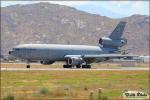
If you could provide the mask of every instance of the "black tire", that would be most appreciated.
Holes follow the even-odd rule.
[[[90,70],[91,66],[92,65],[87,65],[87,69],[88,67]]]
[[[86,65],[82,65],[82,68],[87,68],[87,66]]]
[[[82,65],[82,68],[91,68],[91,65]]]
[[[67,68],[67,65],[63,65],[63,68]]]
[[[30,65],[27,65],[26,68],[30,68]]]
[[[72,65],[63,65],[63,68],[72,68]]]
[[[81,68],[81,65],[76,65],[76,68]]]

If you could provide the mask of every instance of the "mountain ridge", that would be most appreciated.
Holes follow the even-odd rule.
[[[1,31],[2,53],[7,54],[8,51],[13,47],[19,44],[28,43],[33,43],[66,44],[73,44],[94,45],[98,45],[98,41],[100,37],[104,36],[108,36],[113,30],[115,28],[119,21],[127,21],[127,27],[125,28],[125,32],[123,35],[123,37],[128,39],[128,45],[123,48],[139,48],[137,49],[131,50],[131,53],[137,54],[149,54],[149,16],[145,15],[133,15],[128,17],[116,19],[113,19],[108,17],[95,14],[91,14],[83,11],[80,11],[74,8],[62,5],[46,3],[35,3],[37,4],[21,5],[15,5],[7,7],[2,7],[1,10]]]

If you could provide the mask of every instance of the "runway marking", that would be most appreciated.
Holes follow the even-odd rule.
[[[144,68],[130,67],[121,67],[119,68],[104,68],[90,69],[83,69],[71,68],[73,69],[69,68],[71,69],[59,68],[28,68],[30,69],[24,68],[1,68],[1,71],[29,71],[36,70],[39,71],[37,70],[42,71],[50,70],[48,71],[55,70],[60,70],[64,71],[71,70],[113,70],[111,71],[116,70],[149,70],[149,68]]]

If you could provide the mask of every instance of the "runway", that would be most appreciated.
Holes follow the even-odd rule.
[[[28,68],[30,69],[24,68],[1,68],[1,71],[47,71],[58,70],[62,71],[61,70],[63,71],[72,70],[102,70],[100,71],[107,70],[108,70],[112,71],[110,70],[115,71],[119,70],[117,71],[121,70],[119,71],[124,70],[149,70],[149,68],[145,68],[133,67],[121,67],[119,68],[103,68],[91,69],[93,68],[89,69],[80,69],[72,68],[68,69],[64,68]]]

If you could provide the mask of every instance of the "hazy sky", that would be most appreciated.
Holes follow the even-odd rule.
[[[28,4],[42,2],[46,2],[58,4],[70,6],[80,10],[85,11],[91,13],[98,14],[103,16],[107,16],[113,18],[118,18],[130,16],[134,14],[150,15],[149,14],[149,1],[1,1],[1,7],[10,6],[8,5],[23,4]]]

